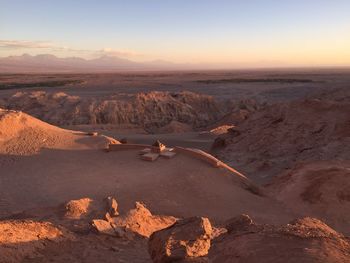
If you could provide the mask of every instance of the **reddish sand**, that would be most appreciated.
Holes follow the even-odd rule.
[[[131,150],[107,152],[106,148],[109,143],[120,143],[112,138],[97,134],[66,130],[47,124],[24,113],[0,110],[0,218],[0,262],[8,263],[31,262],[151,262],[147,250],[147,237],[154,231],[170,225],[177,218],[196,216],[208,217],[214,226],[222,225],[229,219],[228,233],[214,239],[207,260],[215,262],[317,262],[350,262],[350,248],[348,239],[335,231],[349,235],[349,178],[348,143],[349,133],[347,103],[338,104],[315,101],[298,103],[268,108],[258,113],[237,127],[222,126],[211,132],[219,134],[227,130],[219,155],[248,167],[247,171],[257,171],[257,178],[265,176],[272,182],[267,187],[258,187],[253,182],[225,167],[216,168],[201,160],[179,151],[173,159],[158,158],[154,163],[141,160],[138,150]],[[121,215],[113,219],[118,229],[112,230],[119,233],[119,227],[130,229],[137,234],[116,237],[103,233],[97,233],[92,229],[91,220],[97,219],[111,228],[105,207],[98,202],[108,196],[116,197]],[[233,226],[231,218],[241,214],[247,214],[258,224],[251,228],[243,225]],[[173,123],[165,131],[185,131],[189,127]],[[334,229],[315,219],[304,219],[285,225],[291,219],[306,216],[317,217]],[[128,212],[137,200],[145,203],[155,216],[139,204],[136,209]],[[85,198],[63,205],[67,200]],[[294,168],[281,173],[283,169],[296,165]],[[279,174],[279,178],[271,180],[271,176]],[[294,109],[295,104],[300,107],[300,112]],[[210,133],[201,135],[205,139]],[[169,222],[164,218],[172,218]],[[306,163],[298,164],[302,160]]]
[[[301,216],[310,216],[318,218],[325,222],[329,225],[345,234],[350,235],[350,230],[349,226],[350,218],[350,161],[323,161],[297,165],[297,167],[288,171],[283,175],[268,186],[269,191],[274,197],[282,202],[291,210]]]
[[[67,200],[88,197],[100,199],[110,195],[116,196],[123,205],[121,209],[128,209],[132,207],[135,201],[141,200],[157,213],[167,214],[185,217],[197,215],[207,216],[215,220],[221,221],[241,213],[248,213],[258,221],[267,222],[278,222],[291,217],[281,209],[280,205],[269,198],[256,195],[254,187],[250,188],[250,182],[223,168],[215,168],[202,161],[183,154],[178,154],[170,160],[161,158],[152,163],[141,160],[137,150],[132,150],[106,153],[103,149],[110,139],[102,136],[88,136],[84,134],[60,129],[44,123],[23,113],[4,113],[3,120],[15,127],[24,127],[22,132],[17,133],[8,140],[4,141],[2,145],[6,145],[5,149],[23,145],[24,150],[12,150],[11,155],[7,155],[1,160],[10,159],[0,164],[1,173],[0,196],[2,208],[1,215],[7,215],[12,212],[28,209],[34,207],[56,205]],[[35,145],[37,152],[27,150],[26,144],[24,140]],[[51,144],[40,144],[38,138],[47,139]],[[32,127],[34,136],[29,132],[27,127]],[[281,217],[282,213],[286,215]]]

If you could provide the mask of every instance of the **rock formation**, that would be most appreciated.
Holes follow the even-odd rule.
[[[176,222],[176,218],[169,216],[152,215],[152,214],[142,203],[136,202],[134,209],[130,210],[127,214],[112,218],[111,222],[114,226],[119,227],[125,228],[142,236],[149,237],[152,233],[172,225]]]
[[[349,235],[350,231],[349,225],[350,219],[350,161],[333,160],[335,161],[324,161],[308,163],[303,163],[298,165],[294,168],[287,171],[278,178],[269,184],[267,188],[268,192],[278,200],[285,204],[289,209],[301,216],[310,216],[318,218],[342,233]]]
[[[202,257],[207,255],[210,247],[210,241],[212,233],[212,227],[210,222],[207,218],[195,217],[180,220],[172,226],[152,234],[149,240],[149,252],[154,263],[171,262],[179,261],[193,258]]]
[[[229,164],[233,165],[258,182],[267,182],[274,176],[278,175],[286,169],[292,168],[296,163],[301,162],[321,160],[348,159],[350,150],[350,104],[346,102],[328,101],[316,100],[315,99],[281,104],[272,105],[254,113],[246,120],[233,130],[221,136],[221,139],[216,142],[216,148],[212,150],[219,158]]]
[[[249,220],[243,220],[245,223],[240,222],[234,226],[234,230],[220,236],[212,242],[212,246],[209,253],[210,262],[217,263],[241,263],[245,262],[254,263],[265,263],[274,262],[278,263],[307,262],[350,262],[350,243],[344,236],[335,231],[318,219],[310,218],[305,218],[293,221],[289,224],[281,226],[265,225],[259,225],[254,223]]]
[[[109,196],[109,198],[108,196],[106,200],[107,202],[107,211],[111,217],[114,217],[119,215],[118,209],[118,205],[117,200],[113,197]]]
[[[155,132],[161,127],[166,126],[163,131],[171,130],[175,120],[180,126],[196,128],[203,127],[215,122],[224,116],[226,108],[220,105],[213,97],[206,95],[202,95],[190,92],[181,92],[177,93],[161,92],[139,93],[140,94],[126,96],[120,95],[114,95],[107,98],[102,97],[96,98],[83,98],[66,94],[62,92],[56,93],[52,93],[41,91],[28,93],[26,92],[19,92],[0,103],[0,107],[21,110],[50,123],[57,125],[96,124],[132,124],[142,127],[151,132]]]
[[[86,134],[81,132],[74,132],[62,129],[39,120],[23,112],[0,109],[0,154],[13,155],[29,155],[38,153],[43,148],[63,148],[68,146],[71,147],[81,148],[75,141],[86,136]],[[94,148],[105,148],[110,143],[119,143],[115,140],[105,136],[96,136],[86,141],[90,141]],[[85,143],[86,147],[90,143]]]
[[[89,198],[81,198],[83,199],[76,200],[72,200],[68,202],[67,203],[65,206],[66,214],[65,212],[65,217],[74,219],[78,219],[85,215],[89,212],[89,207],[90,207],[93,200]]]
[[[5,221],[0,221],[0,262],[5,263],[20,263],[26,258],[31,258],[40,257],[40,251],[52,242],[59,243],[73,239],[73,235],[65,229],[61,227],[60,228],[48,222],[38,222],[30,220],[7,220]]]

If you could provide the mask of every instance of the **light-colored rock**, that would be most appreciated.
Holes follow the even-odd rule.
[[[98,219],[94,219],[92,222],[92,226],[96,229],[99,234],[103,234],[113,236],[117,236],[117,234],[115,230],[112,226],[111,223],[105,220]]]
[[[158,128],[169,124],[169,121],[181,121],[190,127],[202,127],[222,118],[225,113],[226,106],[218,102],[211,96],[186,91],[177,93],[161,92],[155,91],[147,93],[138,93],[130,96],[126,99],[117,95],[107,98],[103,96],[91,98],[75,96],[65,94],[52,92],[34,91],[32,92],[19,92],[10,97],[2,103],[2,107],[20,109],[48,122],[61,125],[92,124],[92,125],[99,124],[134,125],[141,126],[149,131],[157,130]]]
[[[175,152],[165,151],[164,151],[160,153],[160,156],[165,158],[169,159],[173,158],[176,154]]]
[[[81,198],[83,199],[73,200],[72,200],[66,203],[65,208],[65,217],[74,219],[78,219],[87,214],[92,203],[92,199],[88,198]]]
[[[142,236],[148,237],[154,232],[163,229],[172,225],[176,222],[176,218],[169,216],[154,215],[142,204],[136,201],[135,209],[130,210],[126,215],[119,216],[113,218],[112,224],[117,227],[121,227],[125,228]]]
[[[149,148],[145,148],[139,151],[140,156],[141,155],[143,155],[151,152],[151,149]]]
[[[191,258],[202,257],[207,255],[210,247],[212,231],[211,223],[207,218],[197,217],[193,217],[177,221],[177,223],[170,227],[154,233],[151,236],[149,240],[149,253],[154,263],[179,261]]]
[[[118,208],[118,204],[115,198],[113,197],[107,197],[106,202],[107,200],[107,212],[108,212],[110,216],[115,217],[113,216],[117,216],[119,215]]]
[[[226,228],[220,227],[212,227],[212,231],[211,238],[212,240],[219,237],[220,236],[228,232]]]
[[[160,156],[159,155],[158,153],[148,153],[141,156],[142,161],[143,160],[152,162],[156,160],[158,160],[156,159]]]

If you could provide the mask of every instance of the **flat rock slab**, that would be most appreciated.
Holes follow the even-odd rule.
[[[165,152],[160,153],[160,156],[165,158],[170,159],[172,158],[177,154],[174,152],[167,151]]]
[[[112,236],[116,236],[116,233],[114,229],[111,224],[107,221],[98,219],[96,219],[92,221],[93,228],[94,227],[97,231],[98,233]]]
[[[141,155],[143,155],[151,152],[151,149],[150,148],[146,148],[139,151],[140,156]]]
[[[156,160],[159,156],[159,154],[157,153],[148,153],[141,156],[142,161],[143,160],[152,162]]]

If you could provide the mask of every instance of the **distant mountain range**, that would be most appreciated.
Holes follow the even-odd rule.
[[[105,56],[95,59],[88,60],[83,58],[77,57],[60,58],[49,54],[43,54],[34,56],[26,54],[19,56],[12,56],[0,58],[0,73],[27,73],[34,72],[32,73],[45,72],[105,72],[128,71],[166,70],[173,70],[191,68],[190,64],[177,64],[159,60],[141,63],[113,56]]]

